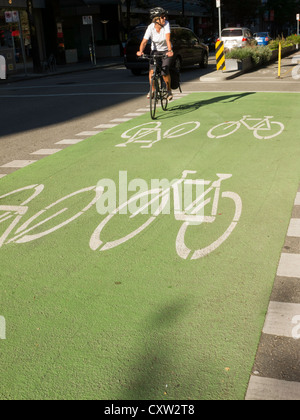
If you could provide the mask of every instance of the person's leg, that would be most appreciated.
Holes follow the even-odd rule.
[[[166,84],[168,92],[169,91],[171,91],[171,78],[170,74],[166,76],[163,76],[164,80]]]
[[[171,81],[170,68],[172,64],[172,58],[168,57],[163,60],[162,67],[162,71],[163,77],[167,87],[168,95],[168,99],[169,101],[173,99],[173,97],[171,85]]]
[[[150,88],[149,92],[147,96],[148,99],[150,99],[151,93],[152,79],[154,72],[152,69],[150,69],[149,74],[149,80]],[[154,90],[155,89],[152,89],[152,94]]]

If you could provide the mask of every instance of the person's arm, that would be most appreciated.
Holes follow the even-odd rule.
[[[148,44],[148,40],[144,38],[140,46],[140,48],[138,52],[137,51],[137,56],[142,56],[147,45]]]
[[[151,38],[151,24],[147,29],[142,42],[140,46],[140,48],[138,52],[137,51],[137,56],[142,56],[150,38]]]
[[[171,40],[171,34],[169,33],[166,34],[166,38],[168,49],[168,53],[166,54],[170,57],[173,57],[174,53],[173,52]]]
[[[174,55],[173,52],[171,40],[171,30],[170,23],[167,21],[165,25],[166,39],[168,50],[167,56],[172,57]]]

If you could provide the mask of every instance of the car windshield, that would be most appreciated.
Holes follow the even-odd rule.
[[[259,37],[266,37],[269,35],[267,33],[263,32],[259,33],[257,33],[256,36]]]
[[[239,37],[243,36],[243,34],[242,29],[227,29],[222,31],[222,37]]]

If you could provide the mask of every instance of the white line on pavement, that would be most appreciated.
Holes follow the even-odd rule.
[[[284,337],[293,338],[293,332],[296,325],[292,323],[295,316],[300,316],[300,304],[292,303],[277,302],[271,301],[269,305],[268,311],[263,331],[266,334]]]
[[[300,238],[300,219],[291,219],[289,227],[287,236],[291,237],[295,237]]]
[[[85,139],[66,139],[59,141],[54,144],[61,145],[73,145],[81,142]]]
[[[63,149],[41,149],[32,153],[30,154],[33,155],[52,155],[62,150]]]
[[[300,383],[294,382],[290,382],[286,381],[260,377],[256,376],[251,376],[248,391],[245,399],[249,401],[254,400],[263,400],[265,401],[270,400],[277,401],[300,400]]]
[[[8,163],[0,167],[7,168],[22,168],[32,164],[36,162],[36,160],[15,160],[13,161]]]
[[[93,127],[97,129],[99,128],[100,129],[107,129],[116,127],[119,124],[101,124],[100,125]]]
[[[300,278],[300,255],[296,254],[292,254],[282,253],[277,273],[278,276],[296,278]]]
[[[100,131],[84,131],[75,135],[78,136],[82,136],[80,137],[85,136],[90,137],[98,134],[102,132]]]

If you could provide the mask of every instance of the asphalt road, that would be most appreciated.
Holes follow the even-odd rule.
[[[113,68],[82,72],[8,84],[0,86],[1,114],[0,167],[14,160],[36,160],[42,158],[45,154],[35,154],[41,150],[45,153],[49,149],[53,151],[59,147],[55,144],[62,140],[80,139],[79,133],[95,131],[98,126],[147,106],[148,102],[145,97],[148,90],[147,74],[136,78],[122,66]],[[200,70],[196,68],[184,70],[182,76],[182,85],[184,93],[203,92],[261,91],[296,92],[300,91],[300,82],[292,78],[292,57],[283,61],[282,80],[276,80],[278,68],[276,63],[268,67],[241,76],[233,80],[223,80],[215,76],[215,58],[211,56],[208,70]],[[2,167],[0,171],[1,175],[9,174],[18,168],[12,167]],[[64,144],[60,144],[59,150],[68,146]]]

